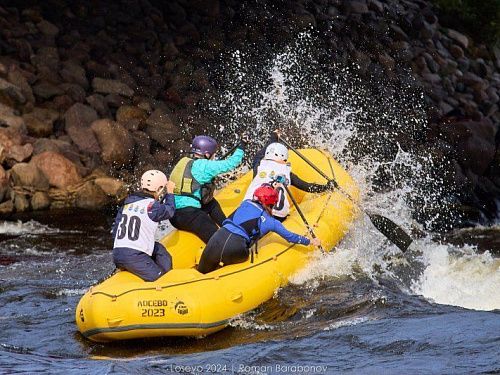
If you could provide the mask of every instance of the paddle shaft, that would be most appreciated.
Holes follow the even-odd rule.
[[[286,184],[282,184],[286,191],[290,199],[294,205],[301,218],[306,226],[310,234],[313,238],[317,238],[312,228],[309,224],[298,204],[292,194],[289,188]],[[318,246],[322,253],[325,253],[325,251],[321,245]]]
[[[362,212],[368,216],[375,228],[398,247],[403,252],[405,252],[413,240],[406,232],[389,219],[381,215],[373,214],[369,214],[358,205],[351,196],[351,195],[346,192],[336,183],[335,184],[336,188],[344,195]],[[335,181],[334,179],[333,166],[331,165],[330,158],[327,157],[332,173],[332,178],[330,178],[299,151],[291,145],[279,135],[279,141],[286,145],[290,149],[293,151],[324,178],[328,181]]]

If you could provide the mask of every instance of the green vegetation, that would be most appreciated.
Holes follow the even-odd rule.
[[[440,10],[440,20],[442,25],[450,27],[466,33],[472,36],[477,41],[493,44],[500,42],[500,0],[433,0]]]

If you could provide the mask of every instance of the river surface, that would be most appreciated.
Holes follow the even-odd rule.
[[[110,229],[112,214],[46,212],[13,221],[0,222],[0,373],[160,373],[230,373],[253,374],[301,373],[406,374],[500,374],[500,272],[499,245],[500,227],[478,228],[458,231],[439,237],[426,237],[417,241],[405,259],[364,220],[358,220],[353,229],[331,255],[317,257],[307,269],[294,276],[291,283],[277,292],[274,298],[248,314],[235,318],[227,329],[205,338],[190,338],[141,340],[103,345],[87,341],[77,331],[73,316],[76,304],[87,288],[112,272]]]

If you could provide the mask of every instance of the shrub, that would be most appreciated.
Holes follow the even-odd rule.
[[[472,36],[474,40],[491,44],[500,42],[500,0],[432,0],[439,7],[440,19],[442,24],[466,33]]]

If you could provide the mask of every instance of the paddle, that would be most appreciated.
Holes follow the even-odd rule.
[[[282,185],[285,189],[288,195],[295,207],[310,234],[313,238],[317,238],[312,228],[309,224],[298,204],[292,194],[286,183],[281,183]],[[325,251],[321,245],[318,246],[322,253],[325,253]]]
[[[403,252],[405,252],[413,241],[413,239],[401,228],[388,218],[381,215],[369,213],[363,210],[353,199],[353,198],[338,185],[334,178],[333,169],[329,157],[328,159],[332,173],[332,179],[331,179],[299,151],[292,146],[281,136],[279,136],[279,140],[300,157],[317,172],[328,181],[333,181],[334,185],[339,191],[353,202],[359,210],[367,215],[376,229],[380,232],[393,243]]]

